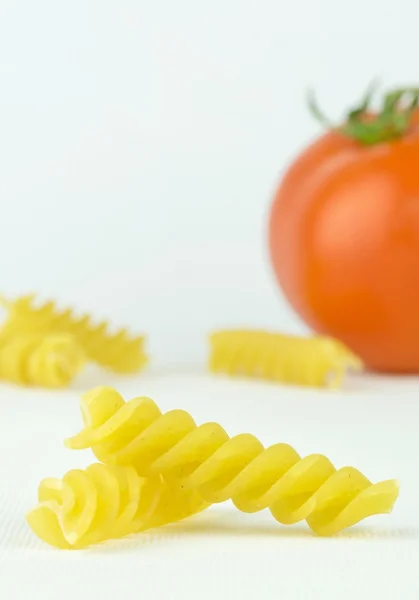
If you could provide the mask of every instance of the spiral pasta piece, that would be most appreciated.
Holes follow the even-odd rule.
[[[0,299],[1,303],[8,309],[8,317],[2,328],[5,334],[20,332],[43,333],[64,333],[71,334],[84,350],[89,359],[115,372],[122,373],[134,373],[140,371],[148,361],[144,351],[144,336],[131,337],[124,328],[112,334],[108,330],[108,325],[105,321],[95,325],[88,314],[77,318],[71,309],[58,310],[54,302],[49,302],[37,307],[34,303],[35,295],[27,295],[12,301]]]
[[[133,467],[115,466],[92,464],[84,470],[71,470],[61,479],[49,478],[42,481],[38,490],[38,505],[26,514],[27,522],[35,534],[48,544],[63,549],[79,549],[111,539],[119,538],[151,528],[179,520],[203,510],[208,505],[193,491],[185,491],[176,483],[170,485],[160,476],[145,478],[139,476]]]
[[[260,330],[226,330],[214,332],[210,337],[210,346],[209,369],[215,373],[223,373],[233,376],[246,376],[288,383],[318,387],[339,388],[347,370],[360,370],[363,362],[339,341],[323,336],[302,337],[287,335]]]
[[[390,512],[398,495],[397,481],[389,480],[374,484],[352,466],[337,470],[324,455],[315,454],[303,458],[288,444],[276,444],[265,449],[257,438],[249,434],[242,434],[231,438],[218,423],[208,423],[198,426],[187,412],[176,409],[163,414],[150,398],[135,398],[127,402],[113,388],[101,387],[90,391],[82,397],[81,407],[85,428],[75,436],[65,441],[68,447],[74,449],[91,448],[99,460],[109,464],[132,465],[143,475],[161,474],[166,480],[178,480],[186,490],[196,490],[207,503],[217,503],[231,499],[237,508],[244,512],[254,512],[269,508],[275,519],[283,524],[292,524],[305,519],[314,532],[320,535],[332,535],[372,515]]]
[[[19,384],[56,388],[68,386],[85,364],[85,355],[82,349],[71,335],[45,335],[20,333],[15,335],[0,335],[0,379]]]

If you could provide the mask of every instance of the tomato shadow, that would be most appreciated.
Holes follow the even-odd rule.
[[[391,395],[403,393],[409,393],[417,395],[419,387],[419,375],[393,374],[384,374],[367,371],[359,374],[350,374],[346,377],[342,387],[342,392],[367,392],[373,394],[381,394]]]

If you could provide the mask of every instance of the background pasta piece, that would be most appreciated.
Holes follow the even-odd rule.
[[[85,352],[89,359],[115,372],[122,373],[134,373],[140,371],[146,364],[147,358],[144,352],[144,336],[132,337],[124,328],[114,333],[110,333],[107,322],[94,324],[89,314],[78,317],[74,315],[72,309],[59,310],[53,301],[36,306],[34,295],[27,295],[12,301],[2,299],[2,303],[8,310],[8,316],[3,326],[3,330],[5,334],[20,332],[45,333],[67,333],[73,335]]]
[[[85,353],[73,336],[64,334],[47,334],[19,333],[7,335],[3,333],[0,337],[0,379],[19,384],[56,388],[68,386],[85,364],[86,360]]]
[[[347,370],[361,370],[362,361],[340,342],[331,338],[322,336],[302,337],[287,335],[260,330],[225,330],[214,332],[210,337],[209,369],[215,373],[224,373],[228,375],[259,378],[278,382],[320,387],[339,388]]]

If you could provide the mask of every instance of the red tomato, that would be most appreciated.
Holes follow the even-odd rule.
[[[337,337],[362,358],[370,369],[393,372],[419,372],[419,114],[411,112],[408,125],[398,136],[383,133],[381,140],[367,145],[343,133],[328,132],[306,149],[289,168],[275,196],[270,217],[269,245],[274,271],[286,296],[296,311],[315,331]]]

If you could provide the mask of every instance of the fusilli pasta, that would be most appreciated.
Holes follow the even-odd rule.
[[[260,330],[225,330],[214,332],[210,337],[210,348],[209,369],[215,373],[223,373],[233,376],[245,376],[265,379],[279,382],[321,387],[338,388],[345,374],[348,370],[361,370],[362,361],[341,343],[331,338],[321,336],[305,337],[292,336]]]
[[[207,503],[216,503],[231,499],[237,508],[245,512],[254,512],[269,508],[275,519],[284,524],[291,524],[305,519],[313,531],[320,535],[331,535],[353,525],[371,515],[390,512],[398,495],[398,483],[392,480],[373,484],[354,467],[345,467],[337,470],[324,455],[315,454],[303,458],[288,444],[278,444],[265,448],[257,438],[249,434],[243,434],[230,438],[223,428],[215,422],[197,426],[191,416],[183,410],[173,410],[163,414],[150,398],[135,398],[127,402],[112,388],[96,388],[83,396],[81,406],[85,427],[80,433],[65,442],[72,449],[91,448],[99,460],[109,464],[132,465],[143,475],[153,476],[159,474],[171,481],[178,480],[186,490],[196,490]]]

